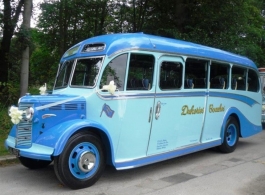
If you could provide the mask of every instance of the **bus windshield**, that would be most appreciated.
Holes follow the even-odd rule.
[[[55,88],[63,88],[67,86],[68,84],[68,83],[70,76],[72,68],[74,61],[72,60],[68,61],[66,61],[61,65],[60,65],[57,76],[55,86]]]
[[[95,86],[100,68],[102,64],[103,57],[94,57],[92,58],[87,58],[74,60],[66,61],[59,69],[58,75],[56,81],[55,88],[63,88],[67,86],[69,82],[72,68],[73,68],[73,64],[75,63],[75,68],[73,72],[73,76],[70,85],[73,86],[91,87]]]

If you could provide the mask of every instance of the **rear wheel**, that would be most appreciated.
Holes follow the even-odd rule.
[[[224,153],[229,153],[233,152],[236,148],[239,138],[239,126],[237,120],[233,117],[229,117],[229,119],[227,121],[226,126],[224,132],[223,142],[221,146],[219,146],[220,151]]]
[[[22,165],[30,169],[39,169],[47,167],[52,161],[39,160],[23,157],[18,157],[18,158]]]
[[[105,167],[105,157],[102,145],[100,139],[94,135],[82,132],[75,135],[69,139],[64,150],[59,157],[55,157],[54,162],[54,167],[56,175],[61,183],[73,189],[78,189],[88,187],[94,184],[100,177]]]

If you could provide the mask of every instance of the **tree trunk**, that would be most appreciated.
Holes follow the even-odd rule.
[[[60,37],[59,42],[59,52],[60,56],[62,56],[64,52],[64,36],[65,38],[64,33],[64,16],[65,2],[64,0],[60,0],[59,3],[59,33]]]
[[[29,36],[30,28],[30,24],[32,8],[32,0],[25,0],[24,6],[23,19],[22,30],[25,32],[24,37],[24,41],[25,45],[23,45],[24,50],[22,52],[22,62],[21,66],[20,85],[20,96],[26,95],[24,94],[27,93],[28,89],[29,68],[29,52],[30,34]]]
[[[16,7],[14,16],[12,18],[12,13],[13,11],[11,5],[11,0],[4,0],[4,6],[3,25],[4,25],[3,30],[3,35],[1,43],[0,52],[0,60],[1,64],[0,71],[0,82],[4,83],[8,82],[8,71],[10,67],[9,66],[9,55],[11,42],[18,19],[21,12],[21,9],[24,3],[24,0],[20,0],[17,7]]]

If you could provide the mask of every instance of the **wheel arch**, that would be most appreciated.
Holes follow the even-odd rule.
[[[86,127],[81,128],[73,133],[69,138],[73,136],[78,133],[83,132],[92,134],[100,139],[102,143],[104,149],[104,153],[106,157],[106,161],[108,165],[110,165],[114,166],[114,162],[112,156],[112,146],[110,140],[109,135],[107,135],[106,131],[104,131],[98,127],[88,126]]]
[[[221,141],[223,144],[223,137],[226,124],[227,121],[230,116],[232,116],[237,120],[239,127],[239,137],[244,137],[242,138],[249,137],[258,133],[261,131],[262,131],[261,125],[256,125],[252,123],[251,122],[240,110],[235,107],[230,107],[224,115],[223,122],[222,121],[221,135],[220,135],[222,140]]]
[[[115,165],[114,164],[113,144],[110,136],[106,128],[100,124],[97,123],[93,121],[81,119],[75,119],[77,120],[73,120],[65,122],[54,127],[43,133],[36,141],[36,143],[50,147],[53,147],[54,149],[52,156],[52,158],[61,154],[67,143],[70,138],[77,133],[81,132],[82,131],[89,132],[97,136],[102,142],[104,149],[106,155],[107,163],[111,165]],[[51,134],[52,131],[52,136]]]
[[[221,139],[221,143],[225,142],[224,141],[224,135],[226,124],[229,118],[232,117],[237,121],[239,128],[239,137],[242,137],[241,130],[241,123],[240,116],[242,115],[238,109],[233,107],[229,109],[228,110],[225,114],[223,120],[221,130],[221,136],[220,134]]]

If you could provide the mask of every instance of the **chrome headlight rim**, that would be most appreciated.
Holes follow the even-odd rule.
[[[27,120],[32,121],[34,114],[34,108],[30,106],[31,107],[28,107],[25,111],[25,115]]]

